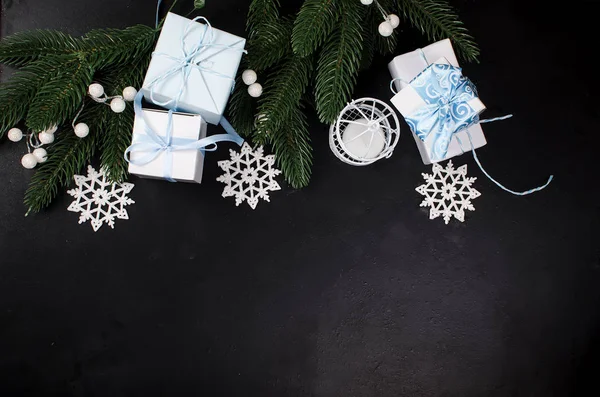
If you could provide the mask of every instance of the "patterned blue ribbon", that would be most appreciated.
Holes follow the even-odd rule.
[[[126,161],[132,164],[141,166],[150,163],[164,153],[164,166],[163,177],[170,182],[176,182],[172,177],[172,156],[173,152],[190,150],[213,151],[217,149],[217,142],[230,141],[242,146],[243,140],[234,130],[225,118],[221,118],[220,123],[227,133],[214,135],[199,140],[179,138],[173,138],[173,110],[168,111],[167,125],[165,131],[165,136],[158,135],[150,126],[146,118],[142,108],[142,103],[143,93],[139,92],[134,101],[134,109],[137,117],[141,117],[144,122],[144,129],[145,135],[141,134],[136,137],[136,142],[127,148],[124,155]],[[129,154],[135,152],[145,153],[145,155],[131,160]]]
[[[420,55],[429,66],[409,83],[426,104],[412,114],[404,117],[411,130],[424,142],[431,133],[435,134],[432,150],[432,160],[440,160],[446,157],[449,144],[454,134],[474,124],[504,120],[510,118],[513,114],[480,121],[478,113],[467,103],[472,99],[477,97],[477,91],[475,86],[469,79],[462,75],[462,69],[448,64],[430,64],[421,49]],[[508,188],[496,180],[485,170],[477,156],[470,133],[467,129],[467,134],[476,163],[487,178],[503,190],[517,196],[525,196],[545,189],[552,182],[554,175],[550,176],[545,184],[525,191],[516,191]],[[390,83],[390,89],[395,93],[393,86],[394,82],[402,79],[393,79]],[[460,139],[456,136],[461,150],[464,153]]]
[[[425,105],[416,110],[413,114],[404,117],[413,132],[424,142],[430,135],[434,134],[431,153],[431,158],[435,161],[444,159],[447,154],[448,148],[454,134],[480,121],[478,112],[469,105],[469,101],[477,97],[476,87],[470,80],[462,75],[461,69],[448,64],[432,64],[411,81],[410,85],[424,101]]]

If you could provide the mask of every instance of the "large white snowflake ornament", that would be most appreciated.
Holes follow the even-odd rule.
[[[263,199],[269,203],[269,191],[281,190],[281,186],[273,179],[282,172],[274,167],[275,161],[275,155],[265,155],[262,145],[255,150],[245,141],[242,147],[240,153],[230,150],[230,160],[219,161],[218,165],[225,173],[217,178],[218,181],[226,184],[222,194],[223,197],[228,197],[235,196],[236,206],[239,206],[245,200],[253,210],[257,206],[259,199]]]
[[[416,191],[425,197],[419,206],[424,207],[430,206],[430,219],[434,219],[442,215],[446,224],[448,224],[453,215],[459,221],[464,222],[465,214],[465,210],[475,211],[471,201],[482,194],[472,187],[476,177],[467,177],[467,165],[462,165],[458,169],[454,169],[452,162],[449,160],[445,169],[440,164],[434,164],[432,169],[433,175],[422,173],[426,183],[416,188]]]
[[[95,232],[105,223],[114,229],[114,219],[129,219],[125,206],[135,202],[126,195],[133,189],[134,184],[130,183],[115,184],[107,180],[104,170],[96,171],[90,164],[87,176],[75,175],[74,179],[77,187],[66,192],[75,198],[68,208],[69,211],[76,212],[80,212],[79,225],[89,220]]]

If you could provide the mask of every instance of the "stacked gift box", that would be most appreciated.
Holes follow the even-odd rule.
[[[166,17],[149,66],[138,100],[143,96],[145,100],[165,109],[161,110],[136,108],[131,150],[129,150],[129,172],[138,176],[201,183],[204,158],[202,143],[207,134],[207,124],[219,125],[232,90],[235,76],[244,52],[245,39],[214,28],[204,18],[188,19],[170,12]],[[212,139],[212,145],[219,139]]]

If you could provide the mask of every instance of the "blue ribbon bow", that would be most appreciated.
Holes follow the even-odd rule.
[[[217,149],[217,142],[230,141],[242,146],[244,140],[238,135],[225,118],[221,118],[220,123],[227,133],[214,135],[198,140],[179,138],[173,138],[173,110],[168,110],[168,115],[167,124],[164,137],[159,135],[150,127],[142,109],[142,101],[143,95],[140,91],[136,96],[134,103],[135,115],[141,117],[144,123],[144,129],[145,135],[141,134],[136,137],[136,141],[126,149],[124,156],[127,162],[136,165],[145,165],[155,160],[163,153],[165,154],[164,159],[164,168],[163,177],[170,182],[176,182],[172,177],[172,156],[173,152],[190,150],[213,151]],[[129,154],[134,152],[141,152],[146,154],[133,160],[131,160]]]
[[[479,114],[467,103],[477,96],[476,88],[470,80],[462,75],[461,69],[448,64],[431,64],[408,84],[416,91],[426,104],[418,109],[412,114],[405,117],[406,122],[414,133],[424,142],[430,134],[434,134],[432,150],[432,160],[440,160],[445,158],[453,135],[457,132],[479,122]]]

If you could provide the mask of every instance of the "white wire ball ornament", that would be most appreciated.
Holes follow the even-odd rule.
[[[390,158],[400,136],[399,120],[393,109],[385,103],[377,99],[369,98],[362,98],[350,102],[341,112],[336,122],[331,126],[329,138],[330,148],[336,156],[345,163],[357,166],[369,165],[383,158]]]

